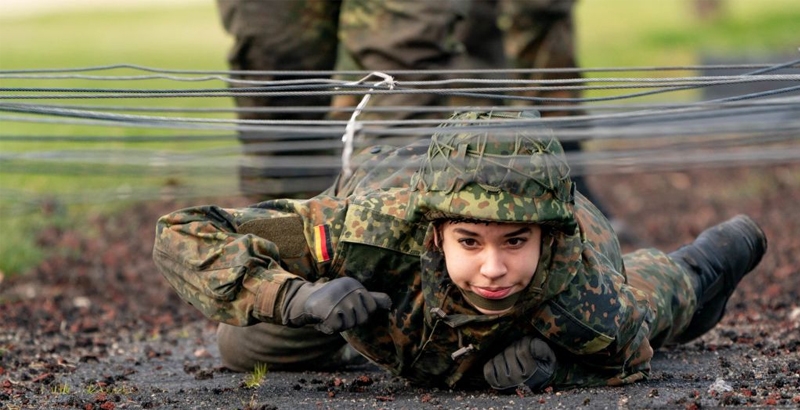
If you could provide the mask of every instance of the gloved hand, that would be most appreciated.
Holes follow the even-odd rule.
[[[548,386],[551,381],[556,369],[556,357],[554,351],[542,339],[526,336],[511,345],[484,365],[484,377],[491,387],[498,390],[504,390],[514,388],[523,384],[535,391],[541,390]]]
[[[314,283],[295,280],[289,283],[284,299],[283,310],[283,325],[299,327],[308,324],[316,324],[315,329],[327,334],[337,333],[349,329],[367,322],[372,314],[379,308],[387,310],[391,308],[391,300],[387,294],[378,292],[369,292],[356,278],[344,277],[321,283]]]

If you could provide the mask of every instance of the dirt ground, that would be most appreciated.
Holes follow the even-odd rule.
[[[73,231],[43,230],[37,239],[43,248],[58,250],[39,266],[24,275],[0,280],[0,408],[166,409],[433,408],[493,409],[542,407],[553,408],[627,408],[800,407],[800,235],[800,164],[744,169],[732,168],[671,173],[615,175],[592,178],[591,182],[611,209],[645,242],[669,251],[696,236],[701,230],[739,213],[747,213],[762,225],[769,238],[769,251],[759,267],[745,278],[728,305],[728,313],[719,326],[692,344],[656,353],[651,380],[626,387],[581,389],[534,394],[524,390],[512,395],[499,395],[490,391],[452,391],[412,387],[374,367],[364,366],[333,372],[268,372],[256,386],[248,380],[252,375],[233,373],[220,367],[213,325],[175,295],[154,267],[151,258],[155,218],[190,203],[170,201],[141,203],[114,217],[91,219],[85,228]],[[224,205],[245,205],[244,197],[212,201]]]

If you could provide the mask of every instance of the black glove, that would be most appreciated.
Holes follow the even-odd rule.
[[[555,372],[556,366],[556,359],[554,351],[541,339],[528,336],[519,340],[511,345],[484,365],[484,377],[491,387],[498,390],[504,390],[514,388],[523,384],[535,391],[541,390],[548,386]]]
[[[359,282],[355,278],[345,277],[322,283],[314,283],[295,280],[289,283],[284,299],[283,310],[283,325],[299,327],[308,324],[316,324],[315,329],[327,334],[337,333],[349,329],[367,322],[372,314],[379,308],[387,310],[391,308],[391,300],[386,293],[370,292]]]

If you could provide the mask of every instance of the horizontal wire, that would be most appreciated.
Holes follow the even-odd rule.
[[[389,70],[385,72],[401,75],[426,74],[458,74],[481,73],[491,74],[500,73],[518,74],[539,73],[589,73],[612,72],[646,72],[679,71],[718,70],[743,69],[743,70],[772,68],[777,64],[738,64],[651,66],[617,67],[597,67],[508,69],[430,70]],[[33,73],[68,73],[128,69],[147,72],[170,74],[230,75],[282,75],[289,76],[368,75],[374,71],[366,70],[219,70],[163,69],[133,64],[113,64],[109,65],[69,68],[52,68],[32,69],[0,70],[0,74]],[[779,64],[786,67],[795,67],[800,65],[800,59]]]
[[[138,152],[127,150],[91,150],[78,153],[67,150],[42,151],[22,156],[0,158],[3,168],[3,174],[23,174],[82,175],[106,178],[112,176],[133,176],[140,177],[182,174],[191,179],[212,175],[224,170],[235,171],[238,166],[253,162],[241,156],[239,149],[222,149],[215,153],[183,153],[142,150]],[[681,143],[671,142],[662,146],[618,149],[567,153],[569,163],[576,168],[576,173],[585,173],[584,169],[590,169],[592,174],[601,167],[607,172],[625,172],[626,167],[641,170],[671,168],[685,164],[702,163],[704,159],[715,166],[739,166],[771,159],[781,162],[797,162],[800,158],[800,142],[795,138],[793,144],[780,143],[791,140],[782,137],[768,140],[751,136],[734,141],[710,140],[703,142],[686,141]],[[303,153],[303,155],[283,155],[269,159],[268,170],[297,169],[297,162],[304,162],[304,169],[329,169],[333,176],[341,164],[339,156],[314,156]],[[396,163],[387,160],[380,165],[394,169],[405,165],[404,159]],[[97,175],[98,167],[102,167],[104,173]]]
[[[556,79],[515,79],[493,78],[462,78],[419,81],[397,81],[397,85],[410,86],[421,86],[463,84],[534,84],[547,85],[609,83],[615,84],[624,83],[630,83],[672,85],[678,84],[701,85],[711,82],[735,84],[741,82],[772,81],[788,81],[797,80],[800,75],[794,74],[755,75],[735,75],[668,77],[652,77],[648,78],[634,77],[596,77]],[[167,80],[181,82],[199,82],[218,81],[230,84],[246,84],[257,85],[261,87],[279,88],[295,86],[303,86],[309,89],[324,87],[362,88],[369,87],[346,80],[326,79],[261,80],[242,80],[219,76],[185,77],[162,75],[132,76],[100,76],[78,75],[42,75],[4,74],[0,71],[0,78],[13,79],[61,80],[70,79],[105,81],[124,81]],[[16,91],[13,87],[6,91]]]
[[[216,93],[225,94],[232,93],[237,94],[272,93],[279,95],[283,92],[291,91],[316,92],[328,92],[337,94],[396,93],[487,92],[563,90],[605,90],[687,86],[698,87],[780,81],[800,81],[800,74],[774,74],[770,75],[752,75],[670,78],[627,78],[581,79],[520,80],[466,79],[415,81],[396,81],[393,87],[343,83],[333,84],[317,84],[317,80],[305,81],[291,81],[291,85],[287,85],[282,82],[266,81],[255,87],[184,89],[138,89],[114,88],[0,87],[0,92],[33,92],[84,93],[93,92],[97,93],[140,94],[209,94]],[[458,87],[413,89],[401,88],[408,86],[423,86],[457,84],[538,84],[542,86],[522,87]],[[580,85],[588,83],[610,83],[607,85]],[[333,91],[314,91],[333,87]],[[565,86],[561,84],[579,84]]]
[[[306,106],[246,107],[210,107],[140,106],[121,106],[90,104],[50,104],[28,103],[12,103],[20,107],[43,107],[55,109],[66,109],[103,111],[186,113],[308,113],[353,112],[356,108],[352,106]],[[467,108],[477,111],[489,111],[504,107],[518,111],[594,111],[660,109],[684,108],[690,105],[717,105],[721,107],[744,106],[777,106],[798,104],[800,97],[789,97],[777,99],[743,102],[732,101],[723,103],[702,101],[693,102],[667,103],[654,102],[650,103],[602,104],[593,104],[589,106],[568,105],[522,106],[474,105]],[[361,111],[378,113],[393,112],[453,113],[458,107],[448,106],[365,106]]]
[[[777,125],[767,121],[746,121],[746,128],[743,123],[720,120],[711,128],[706,121],[687,126],[678,134],[670,124],[650,124],[646,126],[639,125],[632,127],[598,127],[586,130],[554,130],[553,135],[562,141],[574,139],[579,141],[600,140],[629,140],[643,142],[660,137],[671,137],[670,143],[661,143],[658,150],[694,149],[710,146],[721,148],[750,144],[754,145],[779,142],[800,143],[800,118]],[[187,152],[175,152],[163,150],[134,150],[129,148],[101,149],[29,151],[0,153],[0,160],[5,164],[22,161],[36,162],[40,164],[73,162],[82,163],[107,163],[117,165],[136,165],[150,167],[166,167],[170,164],[186,164],[195,163],[202,167],[211,166],[209,159],[222,158],[230,164],[230,157],[237,157],[242,152],[238,145]],[[297,163],[312,164],[316,161],[327,164],[340,159],[337,155],[285,155],[291,152],[303,152],[312,149],[334,149],[341,145],[336,140],[330,140],[310,145],[308,141],[265,140],[257,144],[248,144],[249,148],[266,154],[283,153],[282,157],[274,158],[270,166],[276,168],[297,168]],[[514,129],[494,129],[496,137],[501,138],[506,135],[513,135]],[[465,131],[470,127],[459,127],[459,132]],[[628,147],[627,152],[638,152]],[[5,173],[11,169],[4,167]],[[606,148],[605,152],[613,151]]]
[[[749,166],[796,166],[800,160],[800,97],[782,95],[800,90],[800,75],[764,73],[798,65],[793,62],[776,65],[691,66],[691,69],[759,69],[739,76],[687,76],[668,78],[629,78],[546,80],[515,80],[451,79],[432,82],[395,82],[401,89],[383,90],[364,81],[357,83],[320,79],[241,82],[268,86],[194,90],[158,89],[78,89],[81,95],[68,95],[70,87],[5,87],[0,90],[0,100],[19,100],[11,92],[52,93],[55,99],[79,99],[96,93],[109,101],[132,97],[159,99],[171,94],[187,98],[261,96],[265,89],[274,90],[265,96],[312,96],[324,92],[354,95],[432,93],[515,101],[581,103],[555,106],[364,107],[363,112],[396,112],[447,113],[459,110],[525,111],[579,110],[581,115],[497,121],[480,125],[439,119],[389,120],[360,120],[359,138],[393,144],[455,129],[440,129],[441,123],[457,127],[458,132],[491,132],[500,137],[521,131],[549,130],[558,140],[600,143],[582,152],[566,153],[574,174],[601,175],[615,173],[679,171],[692,169]],[[248,120],[185,115],[180,116],[124,114],[120,112],[209,114],[214,113],[306,113],[353,112],[354,107],[133,107],[78,104],[43,104],[0,101],[0,111],[19,115],[0,115],[0,121],[46,124],[87,125],[100,128],[106,135],[27,135],[14,131],[0,135],[0,143],[15,143],[14,150],[0,150],[0,175],[35,177],[120,178],[120,185],[58,195],[58,200],[66,203],[105,202],[135,199],[239,194],[235,181],[239,167],[260,164],[244,150],[272,154],[269,167],[274,170],[320,169],[335,173],[342,166],[338,153],[346,120]],[[194,81],[230,80],[214,77],[188,79],[174,76],[79,76],[59,74],[126,68],[165,74],[242,75],[235,71],[157,70],[130,65],[40,70],[0,70],[0,79],[69,81],[75,79],[127,81],[149,80]],[[699,88],[749,85],[778,87],[701,101],[671,103],[662,101],[621,104],[638,97]],[[53,195],[5,185],[0,186],[0,209],[22,214]],[[586,98],[539,98],[491,93],[500,92],[593,90],[618,91],[623,95]],[[687,67],[632,68],[563,70],[557,72],[645,72],[683,70]],[[119,128],[177,130],[176,135],[116,135]],[[444,70],[449,74],[483,74],[539,73],[543,70]],[[402,89],[402,85],[431,86],[458,84],[488,84],[494,87]],[[124,143],[178,143],[166,150],[137,145],[135,150]],[[495,87],[500,84],[548,84],[552,87]],[[190,145],[196,142],[216,142],[224,145],[202,149]],[[209,185],[216,177],[228,181],[230,186]],[[294,72],[275,75],[316,75],[321,72]],[[327,151],[331,154],[309,155],[309,150]],[[637,94],[624,91],[632,88],[648,89]],[[369,72],[334,72],[328,74],[369,74]],[[44,99],[42,95],[31,95],[28,99]],[[280,88],[298,91],[275,92]],[[359,149],[369,142],[359,141]]]
[[[180,123],[214,124],[265,125],[304,126],[313,126],[314,133],[326,127],[334,127],[338,133],[347,121],[339,120],[253,120],[186,117],[153,116],[124,114],[112,114],[95,111],[57,108],[44,105],[0,103],[0,111],[5,111],[107,121],[113,122],[118,125],[150,125],[154,127],[174,126],[181,127]],[[555,127],[560,124],[593,121],[615,118],[631,118],[644,115],[655,116],[690,111],[731,109],[737,107],[778,112],[782,110],[797,111],[799,98],[787,98],[785,99],[768,100],[760,106],[756,104],[744,105],[740,102],[727,102],[723,100],[674,106],[670,109],[649,109],[612,114],[602,114],[528,120],[522,122],[541,122]],[[360,121],[364,126],[429,125],[436,125],[449,122],[449,120],[433,119],[417,119],[415,120],[368,120]],[[51,122],[51,118],[0,117],[8,121]],[[298,128],[297,131],[308,132],[309,128]],[[736,96],[737,99],[744,99],[748,95]],[[754,93],[749,96],[760,96],[762,93]],[[688,118],[683,116],[677,120]],[[206,129],[220,129],[209,127]],[[776,92],[781,90],[769,91]]]
[[[682,91],[688,88],[682,87],[677,87],[603,97],[567,98],[545,97],[536,97],[520,95],[494,94],[486,92],[456,91],[449,89],[405,89],[383,90],[379,89],[362,91],[316,91],[294,92],[274,92],[218,90],[218,92],[159,92],[153,93],[132,91],[124,93],[116,93],[112,92],[91,94],[89,89],[86,93],[70,94],[63,94],[28,95],[10,94],[0,95],[0,100],[16,100],[100,99],[166,98],[183,98],[192,97],[196,98],[245,97],[294,97],[317,96],[354,95],[416,94],[429,94],[522,101],[526,101],[542,103],[556,102],[567,103],[589,103],[622,100],[653,95],[668,92]],[[792,92],[800,90],[800,85],[792,87],[783,87],[780,92]],[[529,87],[535,91],[558,91],[558,88],[549,88]]]

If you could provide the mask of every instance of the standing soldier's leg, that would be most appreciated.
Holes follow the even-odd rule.
[[[461,70],[485,70],[489,69],[498,70],[508,68],[503,43],[503,32],[498,28],[499,7],[498,0],[470,0],[466,19],[455,26],[455,37],[461,45],[460,53],[454,59],[453,68]],[[503,98],[463,96],[454,95],[449,97],[449,105],[455,106],[484,105],[502,106],[506,103]],[[500,80],[509,78],[507,73],[472,73],[459,76],[469,78],[492,79]]]
[[[456,22],[464,16],[465,8],[457,1],[372,0],[368,1],[348,0],[342,5],[340,32],[343,45],[359,69],[375,71],[449,69],[458,48],[453,32]],[[398,94],[377,94],[372,96],[369,106],[441,106],[446,100],[441,93]],[[378,119],[399,120],[425,118],[447,119],[448,113],[428,113],[417,111],[395,110],[391,112],[364,112],[359,119]],[[417,74],[397,76],[397,81],[424,81],[442,79],[441,75],[421,72]],[[409,141],[393,141],[392,145],[403,145]],[[370,140],[376,136],[365,136]]]
[[[505,50],[511,68],[524,69],[573,69],[578,67],[575,51],[575,38],[573,18],[573,8],[576,0],[501,0],[500,7],[499,25],[504,34]],[[541,98],[576,99],[581,97],[580,90],[561,90],[551,89],[541,91],[537,90],[522,92],[523,96]],[[518,79],[539,80],[581,79],[581,74],[576,72],[544,72],[546,73],[518,74]],[[551,116],[582,115],[582,111],[569,110],[553,111],[544,110],[542,116]],[[544,106],[559,105],[578,105],[574,102],[544,101],[531,103]],[[565,148],[579,149],[579,145],[566,140]]]
[[[338,22],[340,2],[309,0],[216,0],[225,30],[234,36],[235,43],[228,56],[230,70],[334,70],[336,59]],[[240,183],[242,191],[262,199],[277,196],[304,196],[317,193],[331,184],[339,170],[336,163],[329,168],[298,169],[300,161],[286,157],[292,155],[324,155],[330,157],[339,150],[340,142],[331,140],[292,138],[279,138],[275,133],[246,131],[240,133],[248,163],[240,168]],[[330,103],[330,96],[305,96],[263,97],[237,96],[234,101],[239,108],[297,106],[306,107],[315,106],[327,107]],[[275,113],[241,112],[238,118],[246,120],[262,120],[285,119],[305,120],[322,119],[326,113],[304,113],[282,112]],[[235,75],[231,78],[249,80],[286,80],[308,77]],[[233,88],[258,86],[251,84],[233,84]]]

